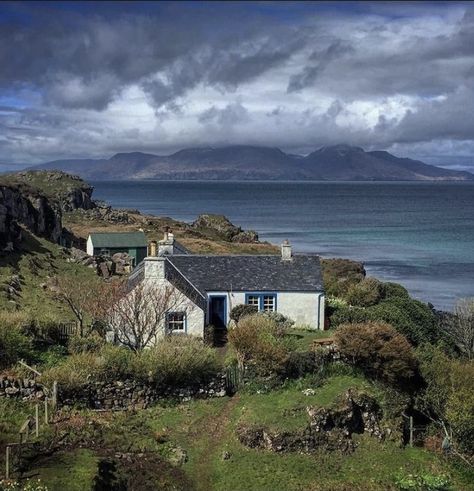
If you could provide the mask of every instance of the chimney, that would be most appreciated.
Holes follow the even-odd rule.
[[[172,255],[174,252],[174,235],[171,231],[167,229],[164,234],[164,238],[163,239],[159,241],[158,251],[158,255],[160,256],[167,255]]]
[[[153,240],[154,241],[150,241],[148,247],[148,256],[151,257],[157,257],[158,253],[158,247],[157,242]]]
[[[284,240],[281,246],[281,257],[283,261],[291,261],[292,257],[292,248],[288,240]]]

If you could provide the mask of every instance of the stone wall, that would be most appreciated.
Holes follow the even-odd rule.
[[[150,385],[132,380],[99,381],[86,383],[82,387],[72,390],[67,390],[58,384],[58,407],[79,406],[94,409],[112,410],[139,409],[145,408],[156,402],[166,399],[176,399],[184,402],[192,399],[203,398],[222,397],[226,395],[226,382],[224,374],[204,385],[199,387],[180,387],[157,388]],[[44,387],[32,379],[19,379],[9,376],[0,376],[0,397],[16,398],[26,400],[40,400],[45,398],[45,392]]]
[[[45,396],[44,387],[33,379],[21,379],[10,376],[4,376],[0,375],[0,397],[17,398],[27,400],[42,400]]]

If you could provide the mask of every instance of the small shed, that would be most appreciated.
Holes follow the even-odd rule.
[[[142,230],[137,232],[122,232],[100,233],[91,233],[88,238],[87,243],[87,254],[92,256],[101,255],[112,256],[116,253],[122,252],[128,254],[133,257],[136,265],[142,261],[147,255],[147,238]]]

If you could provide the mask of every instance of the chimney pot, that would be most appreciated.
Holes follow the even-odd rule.
[[[158,251],[157,242],[153,240],[149,242],[148,252],[148,256],[151,257],[157,257],[158,255]]]
[[[291,245],[288,240],[284,240],[281,246],[281,254],[282,260],[286,261],[290,261],[292,257],[292,249]]]

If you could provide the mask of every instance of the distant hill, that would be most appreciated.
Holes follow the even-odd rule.
[[[474,180],[474,175],[468,172],[449,170],[426,164],[420,161],[404,158],[399,158],[385,151],[374,151],[366,152],[361,148],[342,144],[323,147],[305,156],[287,154],[277,148],[239,145],[216,148],[209,147],[184,149],[171,155],[163,156],[138,152],[126,153],[119,153],[108,159],[77,159],[53,161],[31,167],[35,169],[44,169],[59,170],[77,174],[86,179],[171,179],[252,180],[258,179],[281,180],[411,180]]]

